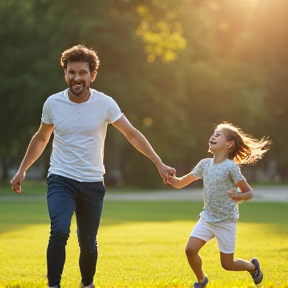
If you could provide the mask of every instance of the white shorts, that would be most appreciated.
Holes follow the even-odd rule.
[[[203,240],[207,242],[213,238],[216,237],[218,245],[220,252],[227,254],[232,254],[235,252],[236,232],[236,221],[229,219],[220,222],[214,223],[209,223],[204,220],[200,218],[200,219],[196,224],[191,232],[190,236]]]

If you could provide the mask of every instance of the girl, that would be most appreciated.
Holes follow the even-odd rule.
[[[258,259],[254,258],[250,261],[240,259],[234,260],[234,256],[236,235],[236,223],[239,217],[238,203],[252,198],[252,189],[242,174],[237,164],[253,164],[257,162],[269,148],[271,141],[264,138],[257,140],[246,134],[234,125],[225,122],[216,126],[214,133],[209,140],[209,152],[213,153],[213,158],[202,159],[190,173],[180,178],[173,176],[169,176],[168,183],[174,187],[180,189],[199,179],[203,179],[204,208],[200,215],[200,219],[196,224],[192,231],[185,250],[188,261],[190,266],[199,282],[194,283],[194,288],[201,288],[206,286],[209,281],[202,269],[202,261],[198,253],[200,249],[204,246],[206,242],[216,237],[220,252],[221,264],[224,269],[231,271],[249,271],[256,285],[262,282],[263,276]]]

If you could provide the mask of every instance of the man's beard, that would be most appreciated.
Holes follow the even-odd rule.
[[[87,86],[86,88],[86,83],[83,82],[82,85],[83,85],[81,89],[79,90],[77,90],[73,89],[73,83],[74,82],[70,83],[69,88],[70,92],[75,96],[81,96],[84,92],[88,90]]]

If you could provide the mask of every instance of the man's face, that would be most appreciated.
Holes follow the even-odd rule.
[[[89,65],[87,62],[68,62],[67,67],[67,69],[64,69],[65,78],[70,91],[73,95],[78,96],[85,94],[85,92],[89,91],[90,86],[91,82],[93,82],[96,76],[96,72],[90,72]]]

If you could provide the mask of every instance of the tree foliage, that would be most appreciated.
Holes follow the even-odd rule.
[[[288,97],[288,55],[286,51],[288,46],[288,2],[284,0],[234,0],[209,1],[205,0],[155,0],[139,1],[123,0],[88,1],[14,0],[0,0],[0,62],[0,76],[1,126],[0,159],[5,171],[13,164],[18,164],[24,153],[31,137],[38,127],[43,103],[48,96],[66,88],[59,60],[63,50],[77,43],[81,43],[94,48],[98,53],[101,61],[99,73],[93,87],[113,97],[133,124],[146,136],[165,163],[177,167],[178,174],[187,173],[202,158],[206,156],[208,138],[216,124],[223,121],[233,122],[257,137],[270,135],[273,141],[273,147],[259,164],[264,170],[272,159],[277,163],[277,172],[286,180],[288,155],[285,150]],[[106,144],[105,159],[107,170],[106,181],[133,185],[154,187],[161,184],[161,180],[151,162],[140,154],[113,128],[109,128]],[[49,152],[43,161],[48,164]]]

